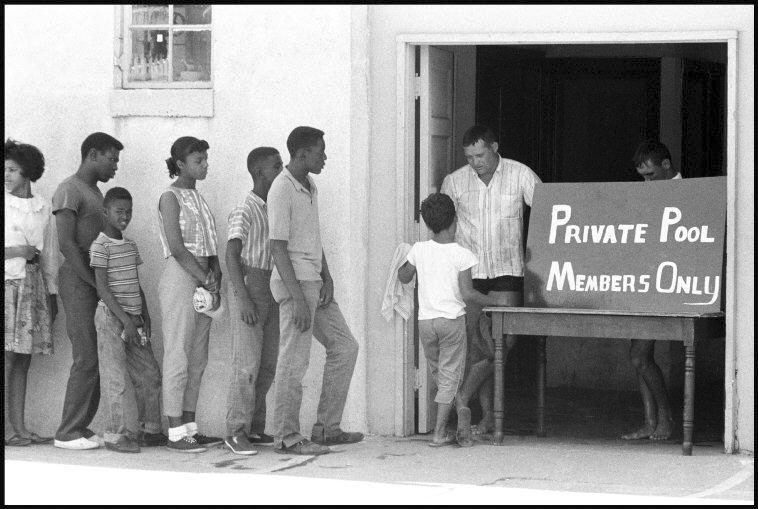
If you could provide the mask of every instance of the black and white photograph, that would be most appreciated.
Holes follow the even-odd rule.
[[[754,505],[754,308],[754,4],[40,4],[4,3],[4,99],[5,223],[4,503],[11,505]]]

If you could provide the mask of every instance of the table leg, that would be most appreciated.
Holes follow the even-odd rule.
[[[494,313],[493,314],[494,365],[494,416],[495,424],[494,445],[502,445],[504,434],[504,376],[503,353],[504,334],[503,333],[503,324],[504,316]]]
[[[695,379],[695,342],[693,341],[691,345],[685,345],[685,363],[684,386],[683,430],[683,436],[682,453],[687,456],[692,455],[694,422],[694,401]]]
[[[544,336],[538,339],[537,355],[538,359],[537,372],[537,436],[542,437],[546,436],[545,423],[545,402],[546,380],[546,339]]]

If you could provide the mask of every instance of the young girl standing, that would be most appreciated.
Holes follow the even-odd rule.
[[[217,242],[214,219],[207,204],[196,188],[196,181],[206,179],[208,168],[208,142],[189,136],[176,139],[171,148],[171,157],[166,160],[170,178],[177,178],[161,195],[159,203],[160,236],[166,262],[159,284],[159,301],[161,310],[164,347],[163,368],[163,407],[169,422],[169,449],[185,452],[204,452],[207,446],[223,443],[222,438],[204,436],[198,432],[195,416],[202,376],[208,360],[209,333],[212,319],[206,314],[197,312],[193,306],[193,296],[197,287],[201,286],[212,293],[219,293],[221,273],[217,252]]]
[[[24,420],[27,379],[32,354],[52,355],[53,351],[52,327],[57,311],[57,248],[50,206],[39,194],[32,195],[30,183],[38,180],[43,174],[45,161],[41,152],[34,146],[8,139],[4,144],[5,200],[5,369],[6,407],[13,434],[4,445],[21,446],[52,441],[52,437],[44,438],[26,429]]]

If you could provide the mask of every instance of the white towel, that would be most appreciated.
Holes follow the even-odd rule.
[[[410,244],[402,243],[395,250],[392,261],[389,267],[384,297],[382,304],[381,313],[388,322],[392,319],[394,311],[398,313],[407,321],[412,314],[414,301],[413,292],[413,280],[407,284],[402,284],[398,278],[398,270],[407,260],[407,255],[411,248]]]

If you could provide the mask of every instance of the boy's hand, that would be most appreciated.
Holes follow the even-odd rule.
[[[18,257],[26,258],[24,259],[28,260],[32,260],[41,253],[36,247],[28,245],[18,245],[11,248],[16,252]]]
[[[152,338],[151,331],[151,319],[147,310],[143,309],[142,317],[143,325],[142,323],[143,330],[145,334],[148,338]]]
[[[238,300],[240,311],[240,317],[243,322],[249,326],[253,326],[259,320],[259,316],[257,308],[252,300],[246,297],[243,297]]]
[[[58,310],[56,294],[49,294],[48,298],[50,314],[50,322],[52,326],[58,313]]]
[[[293,299],[294,311],[294,318],[296,327],[302,332],[304,332],[310,328],[310,310],[304,297],[300,296]]]
[[[319,307],[324,307],[328,305],[333,300],[333,296],[334,290],[333,281],[331,278],[327,278],[327,279],[323,281],[323,284],[320,290],[319,301]]]
[[[128,320],[124,328],[124,340],[129,343],[130,342],[136,345],[141,345],[141,339],[133,318]]]

